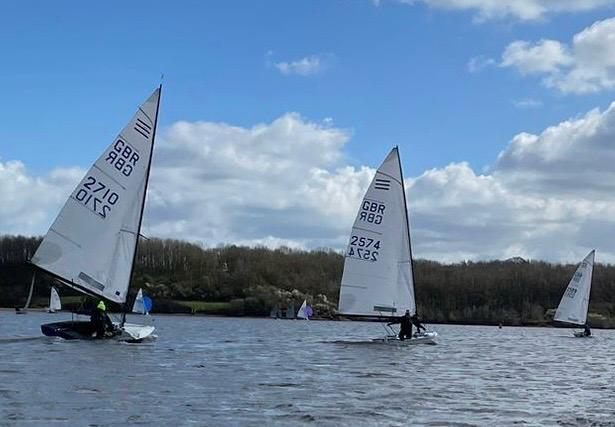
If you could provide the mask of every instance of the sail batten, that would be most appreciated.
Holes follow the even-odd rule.
[[[160,96],[160,87],[141,105],[133,117],[105,151],[96,161],[71,194],[34,255],[31,262],[42,269],[87,292],[118,303],[124,303],[126,300],[141,221],[155,132],[154,125],[150,117],[157,115]],[[128,234],[123,230],[135,230]]]
[[[578,266],[564,293],[554,316],[555,321],[577,325],[582,325],[586,324],[588,311],[595,255],[595,250],[592,250]]]
[[[403,314],[407,309],[412,313],[416,312],[409,229],[404,187],[398,150],[396,146],[389,154],[377,171],[362,201],[353,226],[351,235],[346,251],[338,310],[339,314],[374,317],[383,317]]]

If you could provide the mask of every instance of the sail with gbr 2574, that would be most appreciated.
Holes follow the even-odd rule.
[[[362,201],[352,228],[350,240],[346,251],[338,310],[341,315],[377,318],[383,320],[402,315],[408,310],[411,315],[416,313],[413,270],[407,205],[398,148],[395,146],[378,169]],[[425,341],[433,343],[436,333],[430,333],[429,339],[409,340],[418,343]]]

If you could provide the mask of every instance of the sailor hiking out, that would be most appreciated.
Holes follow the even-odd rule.
[[[412,338],[412,328],[413,322],[409,310],[406,310],[405,314],[394,320],[388,323],[387,326],[391,326],[391,325],[399,323],[400,325],[399,339],[403,341],[406,338]]]

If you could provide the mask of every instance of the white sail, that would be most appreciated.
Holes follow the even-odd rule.
[[[31,286],[30,286],[28,295],[26,303],[24,307],[23,306],[23,310],[27,310],[29,307],[32,299],[33,291],[34,286],[36,277],[36,273],[35,271],[31,280]]]
[[[160,89],[157,89],[141,107],[115,140],[96,161],[70,196],[31,260],[35,265],[57,276],[64,281],[88,292],[122,304],[126,300],[135,249],[138,239],[142,205],[145,195]]]
[[[142,289],[139,289],[132,308],[132,312],[142,314],[148,314],[147,310],[145,306]]]
[[[578,325],[584,325],[586,322],[588,310],[592,279],[595,255],[595,250],[592,250],[585,258],[578,267],[566,289],[554,316],[555,321],[563,322]]]
[[[49,311],[53,312],[61,310],[61,301],[58,293],[55,287],[52,287],[51,290],[50,294]]]
[[[394,148],[378,169],[362,201],[353,226],[349,244],[346,251],[343,275],[341,285],[338,311],[342,314],[370,316],[385,316],[400,315],[409,309],[412,315],[416,312],[406,203],[398,149]]]
[[[298,312],[296,317],[302,319],[308,319],[308,316],[306,312],[307,306],[307,302],[308,301],[304,300]]]

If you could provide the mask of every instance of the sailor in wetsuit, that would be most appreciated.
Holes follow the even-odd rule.
[[[583,335],[587,337],[591,336],[591,331],[589,325],[586,323],[584,326],[584,328]]]
[[[412,338],[412,322],[409,310],[406,310],[405,314],[396,319],[386,325],[388,326],[399,323],[400,325],[399,339],[403,341],[406,338]]]
[[[106,306],[104,301],[100,300],[98,304],[91,314],[90,321],[93,327],[95,335],[94,334],[95,338],[100,339],[105,338],[109,332],[112,336],[115,329],[113,324],[109,317],[106,313]]]
[[[411,321],[413,325],[417,328],[417,334],[420,334],[422,328],[423,332],[426,332],[426,328],[422,324],[419,318],[417,313],[415,313],[415,314],[411,316]]]

